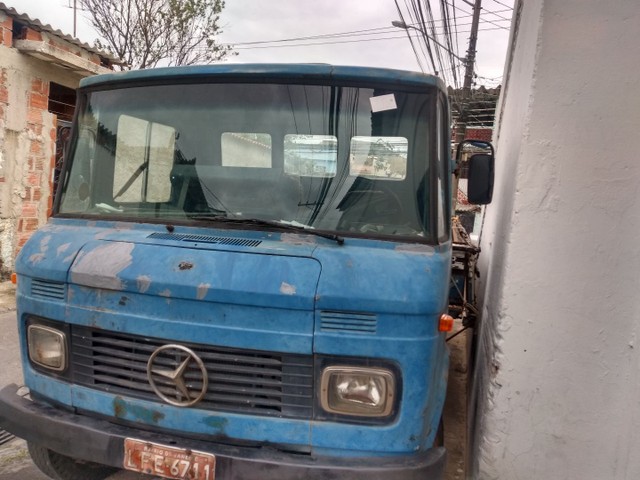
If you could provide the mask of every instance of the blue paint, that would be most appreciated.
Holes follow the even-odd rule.
[[[211,436],[211,438],[224,437],[261,442],[269,442],[293,445],[308,445],[310,441],[309,421],[297,421],[286,419],[233,414],[229,413],[218,413],[191,408],[176,407],[160,402],[153,402],[132,398],[127,398],[78,386],[73,386],[73,406],[108,417],[116,417],[122,420],[150,425],[170,430]]]
[[[438,319],[447,309],[451,255],[451,242],[428,246],[419,236],[412,243],[400,240],[347,237],[344,244],[317,236],[280,232],[255,226],[231,228],[157,224],[55,217],[26,243],[16,262],[19,283],[17,298],[26,384],[34,391],[61,404],[98,416],[195,435],[269,444],[303,447],[319,454],[353,457],[399,455],[431,448],[443,408],[448,367],[448,351],[443,333],[438,332]],[[210,411],[195,407],[179,408],[158,399],[151,401],[69,383],[69,378],[50,376],[34,370],[26,358],[25,315],[34,315],[58,322],[176,343],[198,344],[315,356],[316,361],[339,356],[338,364],[380,363],[390,365],[398,374],[397,408],[392,420],[370,424],[337,418],[326,420],[318,410],[313,418],[297,419]],[[82,80],[82,89],[97,89],[108,86],[215,77],[224,81],[249,82],[258,78],[303,83],[347,83],[444,90],[441,79],[414,73],[378,69],[319,65],[222,65],[116,73]],[[364,332],[325,328],[322,319],[333,312],[372,320]],[[43,281],[63,285],[60,296],[43,296],[34,286]],[[204,242],[183,235],[202,235],[253,242]],[[317,396],[319,378],[313,381]]]
[[[120,396],[116,396],[113,401],[113,414],[116,418],[123,419],[133,419],[138,422],[146,424],[156,425],[165,418],[165,413],[157,409],[148,408],[144,406],[129,402]],[[79,403],[89,398],[85,392],[77,392],[76,397]]]
[[[28,386],[71,406],[118,418],[198,433],[214,431],[240,439],[304,445],[308,444],[333,455],[371,454],[382,445],[388,454],[408,452],[428,448],[433,440],[446,389],[442,376],[447,366],[447,351],[437,327],[438,316],[446,307],[448,268],[447,249],[438,247],[402,248],[397,243],[350,239],[346,249],[321,238],[315,247],[282,242],[273,234],[246,231],[241,234],[264,239],[259,248],[244,248],[218,245],[183,248],[173,253],[171,244],[153,245],[148,241],[156,226],[139,224],[130,230],[116,231],[110,222],[99,222],[82,232],[75,220],[54,219],[48,228],[34,236],[35,240],[55,227],[51,246],[76,238],[71,248],[77,259],[106,242],[114,243],[115,239],[134,243],[130,264],[118,274],[124,288],[116,290],[76,284],[73,264],[56,263],[56,256],[45,255],[37,265],[47,265],[47,273],[68,268],[66,301],[41,300],[30,295],[30,271],[36,267],[21,255],[17,268],[21,278],[18,299],[20,310],[50,318],[103,329],[188,343],[210,343],[221,346],[309,354],[392,360],[402,373],[402,404],[396,421],[389,425],[372,427],[334,422],[287,420],[224,414],[218,417],[196,409],[184,409],[73,387],[73,400],[64,384],[28,370],[25,376]],[[320,312],[336,310],[376,313],[376,332],[369,337],[341,332],[325,332],[320,329]],[[295,295],[284,295],[279,290],[283,281],[296,287]],[[209,284],[206,294],[198,300],[197,285]],[[183,272],[177,266],[183,260],[194,266]],[[142,288],[137,279],[143,273],[150,281]],[[389,271],[403,271],[400,277],[389,275]],[[171,296],[161,296],[164,290],[171,290]]]

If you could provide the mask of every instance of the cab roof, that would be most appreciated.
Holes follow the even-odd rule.
[[[315,82],[336,82],[387,85],[391,87],[436,87],[446,92],[444,82],[438,77],[417,72],[381,68],[346,66],[337,66],[326,64],[232,64],[226,63],[212,65],[158,68],[111,73],[84,78],[80,83],[80,88],[99,88],[105,86],[113,87],[122,84],[132,84],[182,81],[208,78],[233,79],[237,81],[255,81],[264,82],[273,80],[296,83]]]

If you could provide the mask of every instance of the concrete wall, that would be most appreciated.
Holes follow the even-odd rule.
[[[636,0],[517,0],[514,12],[515,17],[496,134],[498,161],[495,202],[488,209],[482,241],[482,271],[485,281],[476,381],[478,400],[474,479],[640,479],[640,311],[640,168],[637,156],[637,131],[640,126],[640,68],[637,36],[640,29],[640,3]]]
[[[19,52],[12,44],[12,19],[0,12],[0,27],[3,33],[0,45],[0,276],[12,272],[14,258],[19,249],[36,229],[46,222],[51,203],[51,178],[55,152],[56,129],[56,116],[47,111],[50,81],[75,89],[81,77],[77,74],[53,64]]]

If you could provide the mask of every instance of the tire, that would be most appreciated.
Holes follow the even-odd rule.
[[[117,471],[116,469],[95,463],[78,460],[59,454],[37,444],[28,442],[28,451],[35,465],[46,475],[54,480],[103,480]]]

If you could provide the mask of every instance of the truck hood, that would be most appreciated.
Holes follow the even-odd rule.
[[[353,334],[352,324],[366,323],[366,330],[395,332],[411,328],[414,322],[426,330],[432,327],[423,319],[434,318],[446,309],[446,296],[450,266],[447,248],[353,239],[342,245],[318,237],[271,232],[231,231],[207,229],[170,233],[162,226],[139,225],[55,219],[25,245],[16,262],[16,270],[25,279],[18,287],[18,294],[35,297],[44,292],[48,308],[58,309],[54,317],[97,328],[197,343],[204,338],[214,338],[217,345],[305,354],[321,350],[324,336]],[[59,302],[52,303],[48,290],[62,291]]]
[[[157,226],[53,219],[46,227],[36,232],[22,250],[16,262],[16,270],[21,279],[18,286],[18,302],[27,297],[37,301],[43,316],[60,319],[94,328],[194,343],[213,341],[219,346],[306,354],[312,350],[315,297],[321,269],[320,262],[310,256],[316,246],[299,236],[268,232],[225,231],[187,229],[183,232],[168,233],[162,224]]]
[[[128,293],[163,297],[168,300],[195,300],[238,305],[313,311],[315,293],[320,273],[320,263],[310,258],[234,251],[233,256],[223,249],[184,248],[173,245],[153,245],[130,242],[93,240],[83,245],[69,270],[69,284]]]

